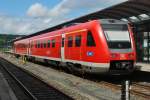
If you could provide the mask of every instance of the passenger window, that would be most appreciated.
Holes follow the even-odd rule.
[[[35,48],[38,48],[38,44],[36,40],[35,44]]]
[[[31,48],[33,48],[34,44],[33,40],[31,43]]]
[[[55,40],[53,38],[52,43],[52,47],[55,47]]]
[[[38,48],[40,48],[40,41],[38,41],[38,42],[37,45],[38,43]]]
[[[49,39],[47,44],[48,48],[50,48],[50,41]]]
[[[41,41],[41,48],[43,48],[43,43]]]
[[[92,31],[88,31],[87,36],[87,46],[90,47],[96,46],[93,36],[91,32]]]
[[[76,47],[80,47],[81,45],[81,35],[79,35],[75,37],[75,45]]]
[[[72,36],[70,37],[68,37],[68,47],[72,47],[73,45],[73,40]]]
[[[44,41],[44,42],[43,45],[44,43],[44,48],[46,48],[46,41]]]
[[[36,48],[38,48],[38,42],[36,40],[35,47]]]

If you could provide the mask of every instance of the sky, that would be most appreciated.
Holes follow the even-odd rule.
[[[84,15],[87,14],[103,9],[108,7],[122,2],[126,1],[128,0],[0,0],[0,34],[17,34],[26,35],[34,33],[39,31],[59,24],[70,20]]]

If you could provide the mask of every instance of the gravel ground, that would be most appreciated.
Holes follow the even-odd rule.
[[[0,56],[8,60],[19,67],[22,68],[31,73],[45,82],[50,85],[58,89],[68,95],[72,97],[77,100],[120,100],[121,98],[121,92],[120,90],[110,89],[109,87],[99,84],[95,82],[90,81],[67,73],[56,70],[49,67],[46,67],[41,65],[35,64],[28,62],[27,62],[24,64],[22,64],[22,61],[11,56],[6,56],[5,54],[1,54],[0,52]],[[133,96],[132,96],[131,100],[140,100],[140,98],[138,98],[138,99]]]

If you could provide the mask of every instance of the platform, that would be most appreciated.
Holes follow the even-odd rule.
[[[137,70],[148,72],[150,72],[150,64],[146,63],[137,63],[136,66]]]
[[[14,93],[9,86],[2,73],[0,71],[0,100],[17,100],[17,99]]]

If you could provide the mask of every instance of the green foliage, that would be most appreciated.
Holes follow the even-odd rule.
[[[0,34],[0,50],[6,50],[4,49],[8,47],[5,47],[8,45],[8,41],[11,41],[17,38],[18,37],[23,37],[20,35],[12,35]]]

